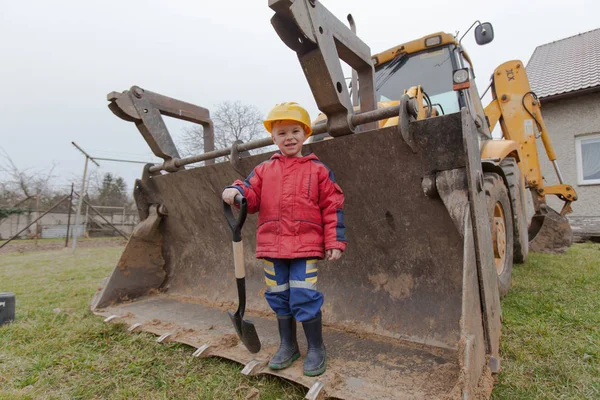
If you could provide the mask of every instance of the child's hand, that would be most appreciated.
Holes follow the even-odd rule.
[[[328,249],[330,250],[326,250],[325,258],[329,261],[335,261],[341,258],[342,252],[341,250],[337,249]]]
[[[235,197],[237,195],[241,193],[236,189],[232,188],[225,188],[222,194],[222,197],[223,201],[230,205],[234,205]]]

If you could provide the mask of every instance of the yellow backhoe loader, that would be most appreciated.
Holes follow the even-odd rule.
[[[244,375],[273,374],[308,387],[307,399],[332,397],[346,399],[476,399],[489,397],[494,382],[491,374],[500,371],[499,345],[501,328],[500,291],[507,290],[509,282],[500,284],[507,260],[526,258],[527,246],[524,199],[523,149],[514,140],[492,141],[486,116],[474,82],[470,62],[458,39],[446,34],[431,35],[372,57],[369,47],[316,0],[269,0],[274,28],[286,45],[296,52],[316,102],[328,120],[313,126],[316,133],[327,133],[335,139],[310,143],[305,150],[316,153],[334,172],[345,193],[349,248],[340,263],[321,262],[319,289],[327,298],[323,310],[324,334],[328,349],[328,370],[318,378],[305,377],[298,363],[285,370],[271,370],[265,365],[278,346],[277,322],[264,299],[263,265],[253,257],[257,216],[248,216],[243,230],[246,298],[244,318],[251,320],[261,344],[249,350],[239,338],[227,313],[239,306],[229,227],[224,217],[220,194],[224,186],[245,175],[271,154],[244,156],[248,151],[272,144],[270,138],[234,144],[229,148],[213,150],[213,127],[208,110],[137,87],[109,94],[110,108],[119,118],[134,122],[154,153],[165,161],[159,165],[146,165],[133,191],[141,222],[135,229],[116,268],[92,300],[91,309],[106,320],[126,323],[131,331],[141,330],[157,334],[157,342],[176,341],[195,347],[194,357],[218,356],[242,363]],[[166,115],[203,125],[206,153],[181,159],[161,116]],[[340,58],[356,70],[360,113],[356,112],[344,79]],[[484,44],[493,38],[492,25],[479,23],[474,33],[478,42]],[[529,94],[524,99],[542,131],[541,117]],[[495,120],[505,125],[508,114],[499,102]],[[232,162],[212,163],[213,159],[228,155]],[[186,165],[205,161],[203,166],[186,169]],[[505,94],[496,83],[495,97]]]
[[[483,109],[474,81],[474,74],[469,56],[454,36],[440,32],[394,47],[372,57],[375,68],[376,96],[379,108],[398,106],[404,100],[406,105],[401,107],[404,116],[384,119],[377,123],[380,128],[397,125],[404,122],[434,117],[454,112],[463,106],[472,110],[479,135],[482,167],[487,185],[486,191],[494,246],[494,257],[499,279],[500,296],[505,295],[509,288],[513,263],[525,263],[529,251],[553,253],[565,251],[572,243],[572,231],[565,215],[571,212],[570,204],[578,198],[572,185],[565,184],[542,116],[539,99],[531,89],[523,63],[518,60],[508,61],[496,68],[491,78],[490,86],[493,100]],[[560,184],[551,186],[544,185],[536,139],[540,139],[547,155],[554,167]],[[546,195],[556,195],[565,203],[559,213],[546,204]],[[534,214],[530,219],[527,214],[527,188],[531,192]],[[500,121],[502,140],[493,140],[491,133]],[[503,184],[507,196],[492,189],[492,181]],[[325,125],[326,117],[322,115],[315,121],[319,133]],[[479,24],[480,33],[487,30],[487,35],[493,35],[492,27],[487,24]],[[329,138],[316,136],[313,142]],[[399,93],[403,93],[403,100],[392,100],[399,97]],[[358,112],[361,108],[355,105],[353,111]]]

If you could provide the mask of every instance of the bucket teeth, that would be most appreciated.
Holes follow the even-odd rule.
[[[104,322],[107,323],[113,321],[113,320],[121,318],[120,316],[116,315],[112,315],[104,319]]]
[[[324,399],[325,397],[324,384],[320,381],[316,381],[311,387],[307,393],[305,397],[305,399],[310,400],[317,400]]]
[[[156,341],[159,343],[165,343],[173,334],[173,332],[167,332],[159,337]]]
[[[262,368],[267,363],[263,361],[251,360],[253,361],[248,362],[245,366],[241,372],[243,375],[250,376],[256,375]]]
[[[128,332],[134,332],[143,325],[141,324],[143,323],[135,323],[128,328]]]
[[[195,357],[203,358],[208,356],[208,350],[210,347],[210,345],[209,344],[205,344],[197,349],[192,355]]]

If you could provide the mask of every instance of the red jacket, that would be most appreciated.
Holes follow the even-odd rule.
[[[268,160],[257,166],[244,182],[237,180],[232,187],[236,188],[248,199],[248,213],[259,212],[256,253],[257,258],[300,258],[315,257],[324,258],[324,249],[345,249],[346,244],[343,205],[344,197],[341,188],[336,184],[333,173],[313,154],[302,157],[287,157],[277,153]]]

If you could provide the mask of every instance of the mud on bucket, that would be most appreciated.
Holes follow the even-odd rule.
[[[530,251],[538,253],[562,253],[568,249],[572,244],[573,240],[573,234],[568,219],[549,207],[548,206],[545,214],[533,216],[528,230],[529,238],[529,247]]]
[[[13,293],[5,292],[0,292],[0,326],[8,323],[14,321],[15,317],[15,296]]]

